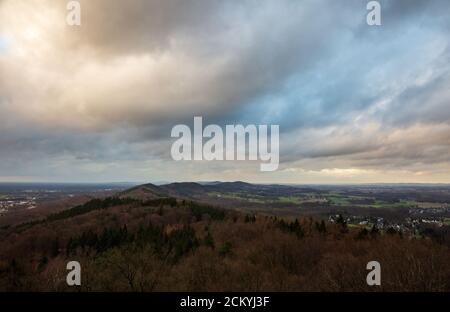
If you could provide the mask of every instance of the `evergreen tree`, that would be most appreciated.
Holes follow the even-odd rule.
[[[376,237],[379,233],[379,229],[377,227],[375,223],[372,227],[371,231],[370,232],[370,233],[372,237]]]
[[[362,228],[364,229],[361,229],[356,237],[356,239],[363,239],[367,238],[367,237],[369,233],[367,229],[366,228]]]
[[[58,256],[59,252],[59,242],[57,237],[52,243],[51,250],[51,257],[54,258]]]
[[[327,231],[326,226],[324,220],[321,220],[320,224],[319,222],[315,222],[315,226],[317,231],[320,233],[326,233]]]
[[[213,250],[215,247],[215,245],[214,240],[210,232],[208,230],[208,232],[204,240],[205,247],[206,246],[211,247]]]

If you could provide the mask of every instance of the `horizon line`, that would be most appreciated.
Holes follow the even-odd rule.
[[[450,186],[450,182],[346,182],[324,183],[304,183],[300,182],[296,183],[288,182],[252,182],[240,180],[226,181],[219,180],[201,181],[190,180],[188,181],[96,181],[92,182],[82,181],[0,181],[0,184],[41,184],[80,185],[89,185],[112,184],[121,185],[119,184],[140,185],[150,184],[159,185],[165,185],[177,183],[195,183],[199,184],[214,183],[234,183],[238,182],[256,185],[275,185],[298,186],[306,185],[329,186],[353,186],[376,185],[446,185]]]

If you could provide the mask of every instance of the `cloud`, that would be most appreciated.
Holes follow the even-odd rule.
[[[152,175],[162,180],[175,179],[182,171],[185,179],[232,177],[238,167],[250,180],[270,180],[269,175],[258,176],[251,164],[174,164],[169,157],[171,126],[180,123],[191,123],[194,115],[204,116],[205,123],[275,123],[280,124],[282,167],[312,172],[309,179],[352,178],[338,173],[371,172],[379,179],[396,170],[404,170],[402,176],[416,179],[415,171],[428,181],[448,170],[449,139],[446,133],[450,120],[449,7],[446,1],[382,1],[383,26],[372,28],[365,24],[366,2],[355,0],[343,2],[317,1],[159,1],[81,0],[82,26],[74,29],[65,24],[66,1],[40,0],[1,0],[0,6],[0,167],[3,176],[32,176],[62,180],[91,178],[99,180],[153,179]],[[278,173],[271,178],[281,181],[284,177]]]
[[[347,24],[343,17],[336,19],[332,11],[321,11],[316,2],[296,3],[285,1],[276,4],[269,1],[255,3],[199,1],[188,4],[184,1],[172,1],[162,4],[158,1],[133,1],[133,5],[120,1],[82,1],[83,26],[79,29],[72,29],[63,24],[65,11],[60,2],[48,1],[34,2],[20,1],[5,1],[2,7],[3,32],[13,38],[12,53],[0,65],[6,77],[14,75],[18,79],[4,79],[2,92],[18,109],[19,113],[37,123],[84,128],[106,128],[120,124],[142,125],[177,118],[185,118],[197,113],[214,116],[220,116],[241,107],[264,94],[277,91],[289,77],[307,69],[320,60],[334,40],[333,36],[335,24]],[[17,17],[11,20],[11,11]]]

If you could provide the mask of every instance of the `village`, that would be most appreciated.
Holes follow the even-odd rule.
[[[444,208],[422,209],[415,208],[409,210],[409,215],[402,220],[390,220],[386,218],[378,216],[350,215],[344,216],[340,214],[330,214],[327,221],[334,223],[345,222],[346,225],[350,227],[356,227],[370,229],[374,228],[386,232],[396,232],[413,236],[420,234],[424,229],[430,226],[438,228],[450,225],[450,208]]]

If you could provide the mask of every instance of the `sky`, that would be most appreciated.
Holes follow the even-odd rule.
[[[366,0],[313,0],[295,1],[248,0],[242,1],[186,0],[81,0],[81,27],[69,27],[66,22],[66,0],[0,0],[0,182],[124,182],[241,180],[262,183],[450,183],[450,3],[446,0],[380,0],[382,26],[367,26]],[[173,161],[170,155],[172,127],[177,124],[192,125],[194,116],[202,116],[204,124],[276,124],[280,126],[280,165],[276,172],[260,172],[259,161]]]

